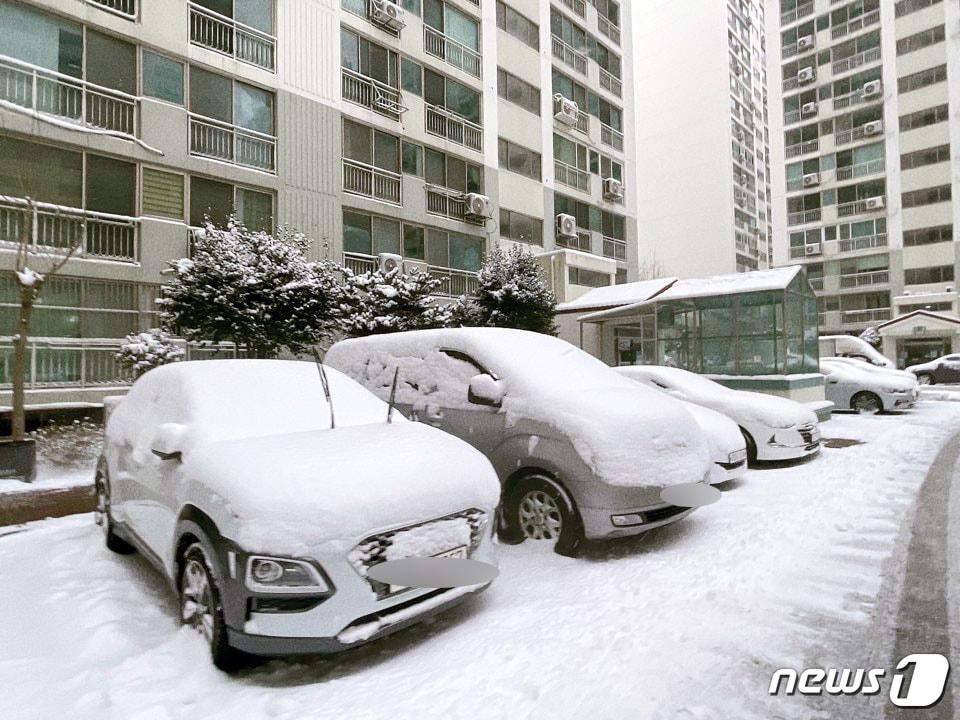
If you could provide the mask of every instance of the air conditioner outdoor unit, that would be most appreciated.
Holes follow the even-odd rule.
[[[798,72],[797,79],[800,83],[806,83],[815,80],[815,69],[812,67],[807,67],[802,69]]]
[[[811,173],[803,175],[803,187],[810,187],[818,185],[820,182],[820,177],[819,173]]]
[[[406,274],[423,273],[427,273],[429,269],[428,263],[415,260],[408,260],[403,260],[403,272]]]
[[[489,219],[493,217],[493,205],[489,197],[478,193],[469,193],[464,196],[465,210],[465,214],[468,218],[475,219]]]
[[[872,197],[865,200],[865,205],[868,210],[872,210],[883,209],[885,206],[885,202],[883,197]]]
[[[622,182],[612,177],[603,179],[603,192],[604,198],[617,200],[622,199],[624,195]]]
[[[864,97],[874,96],[880,93],[882,88],[882,84],[881,80],[874,80],[864,84],[862,87],[862,93]]]
[[[818,106],[817,102],[809,102],[802,105],[801,110],[801,115],[806,116],[812,115],[816,114],[818,110]]]
[[[405,27],[404,14],[404,10],[397,4],[388,0],[370,0],[369,13],[372,20],[391,29],[398,31]]]
[[[863,130],[865,135],[873,135],[880,134],[883,130],[883,124],[882,120],[875,121],[869,122],[863,125]]]
[[[567,125],[572,126],[576,125],[579,113],[579,109],[578,104],[574,101],[569,99],[558,93],[554,95],[554,118]]]
[[[391,272],[401,267],[402,263],[402,256],[392,253],[380,253],[378,256],[378,270],[383,273]]]
[[[809,256],[812,255],[822,255],[822,243],[806,244],[805,247],[805,255]]]
[[[556,232],[557,236],[565,238],[576,238],[578,229],[575,216],[560,213],[556,217]]]
[[[808,49],[814,47],[814,38],[812,35],[802,36],[803,37],[798,38],[797,45],[798,50],[803,50]]]

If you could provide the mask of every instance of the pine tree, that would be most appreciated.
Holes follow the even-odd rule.
[[[225,230],[209,224],[195,239],[193,256],[170,263],[172,276],[159,302],[163,326],[192,341],[231,342],[244,347],[249,357],[272,357],[284,349],[294,353],[304,352],[309,347],[328,338],[334,325],[339,293],[338,268],[329,261],[311,262],[305,257],[310,243],[302,234],[281,228],[276,235],[248,229],[231,217]]]
[[[412,330],[444,327],[450,325],[455,307],[435,298],[446,282],[419,270],[405,275],[399,267],[386,272],[372,271],[356,274],[345,268],[344,286],[340,300],[339,327],[344,336],[354,337]]]
[[[479,288],[474,298],[462,304],[456,318],[461,325],[514,328],[554,335],[558,334],[554,319],[556,304],[555,295],[549,287],[543,270],[533,254],[517,246],[513,246],[507,251],[497,248],[487,256],[479,274]]]
[[[158,329],[153,329],[147,332],[128,334],[121,346],[120,351],[116,353],[116,357],[122,366],[132,370],[137,377],[155,367],[183,360],[185,355],[184,349],[176,345],[170,335]]]

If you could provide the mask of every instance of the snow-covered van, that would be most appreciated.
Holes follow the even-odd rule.
[[[849,335],[836,335],[832,336],[820,336],[819,341],[819,357],[847,357],[859,359],[879,367],[896,368],[895,363],[884,356],[869,343],[861,338]]]
[[[104,451],[96,472],[97,520],[104,528],[107,546],[119,553],[137,548],[163,572],[178,594],[182,621],[198,629],[209,644],[217,667],[235,667],[243,652],[266,656],[337,651],[379,637],[456,603],[484,588],[484,584],[449,589],[409,588],[379,582],[367,572],[382,562],[414,557],[443,556],[493,562],[491,535],[500,486],[490,462],[466,442],[393,413],[388,423],[388,405],[334,369],[327,369],[329,404],[315,363],[266,360],[214,360],[171,364],[146,372],[114,408],[107,422]]]
[[[684,518],[692,509],[665,503],[659,496],[666,486],[709,481],[712,464],[708,444],[693,418],[676,403],[663,401],[655,394],[620,376],[602,362],[570,344],[550,336],[518,330],[490,328],[463,328],[406,332],[340,341],[331,348],[324,361],[355,379],[383,399],[389,398],[396,373],[398,406],[412,419],[443,429],[475,446],[493,462],[503,486],[500,533],[507,543],[531,539],[552,541],[557,552],[572,553],[583,537],[597,539],[638,533]]]

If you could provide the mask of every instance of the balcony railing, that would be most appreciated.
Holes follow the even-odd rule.
[[[866,131],[866,125],[862,125],[850,130],[837,131],[835,134],[835,145],[840,146],[866,138],[875,135],[881,135],[881,133],[874,133],[868,134]]]
[[[130,19],[136,18],[137,12],[137,5],[136,0],[87,0],[88,3],[102,8],[117,15]]]
[[[0,56],[0,100],[14,104],[42,114],[54,116],[82,126],[133,137],[137,135],[139,102],[136,97],[4,56]]]
[[[28,390],[55,387],[106,387],[130,384],[134,379],[133,373],[122,366],[116,356],[120,346],[120,339],[113,342],[106,340],[62,340],[48,341],[31,339],[27,344],[26,373],[25,383]],[[9,389],[13,381],[13,342],[5,339],[0,342],[0,388]]]
[[[578,110],[577,121],[574,127],[576,130],[584,134],[589,135],[589,128],[590,118],[589,114],[582,110]]]
[[[275,162],[276,140],[274,136],[246,129],[206,117],[190,114],[190,150],[191,154],[270,172],[275,172]]]
[[[345,100],[368,108],[380,114],[398,121],[407,108],[402,105],[400,91],[376,80],[362,75],[346,68],[342,68],[342,95]]]
[[[877,61],[881,59],[881,49],[877,47],[837,61],[833,62],[832,69],[833,74],[838,75],[860,67],[866,64]]]
[[[345,252],[343,255],[343,266],[347,268],[356,274],[362,274],[367,272],[376,271],[378,264],[377,258],[366,255]]]
[[[584,0],[561,0],[562,4],[571,10],[581,18],[585,17],[586,9],[586,4]]]
[[[837,205],[837,213],[838,217],[848,217],[854,215],[880,211],[884,208],[872,208],[868,206],[867,200],[860,200],[856,201],[843,203]]]
[[[626,261],[626,242],[615,238],[603,236],[603,256],[623,261]]]
[[[874,235],[845,239],[838,241],[838,250],[842,253],[870,249],[880,247],[886,247],[888,244],[888,238],[886,233],[880,233]]]
[[[424,25],[424,48],[426,53],[442,59],[448,64],[477,78],[481,78],[481,55],[477,52],[430,27]]]
[[[139,219],[36,202],[30,203],[19,199],[5,199],[0,202],[0,243],[19,244],[26,235],[30,248],[66,252],[75,247],[74,255],[78,257],[133,262],[138,260]]]
[[[570,237],[556,236],[555,242],[557,246],[564,247],[590,253],[592,250],[592,237],[590,232],[586,231],[578,231],[577,237]]]
[[[835,172],[836,181],[842,181],[850,179],[883,172],[885,168],[885,161],[882,157],[868,162],[850,166],[838,167]]]
[[[609,126],[601,123],[601,142],[620,151],[624,151],[624,134]]]
[[[822,277],[813,277],[809,279],[809,283],[812,289],[816,291],[822,291],[824,287],[824,281]]]
[[[790,158],[806,154],[817,151],[819,148],[819,138],[787,146],[785,149],[785,157]]]
[[[477,273],[457,269],[428,265],[428,272],[431,276],[443,280],[445,285],[436,294],[446,297],[459,297],[465,295],[474,295],[479,286]],[[343,253],[343,265],[356,274],[360,274],[378,269],[378,260],[374,256],[356,253]]]
[[[586,193],[590,193],[591,177],[589,172],[577,168],[561,161],[555,161],[555,170],[554,177],[556,182],[576,189]]]
[[[348,193],[368,197],[397,205],[401,204],[401,175],[354,160],[343,158],[343,190]]]
[[[620,46],[621,43],[621,29],[615,25],[602,15],[598,15],[598,28],[601,33]]]
[[[428,213],[462,221],[466,220],[465,212],[466,206],[463,193],[461,192],[438,186],[426,185],[426,209]]]
[[[880,12],[879,9],[853,19],[841,25],[834,26],[831,31],[831,36],[834,40],[879,22],[880,18]]]
[[[788,214],[788,225],[797,225],[820,221],[822,216],[822,210],[819,208],[796,212],[792,212]]]
[[[841,312],[841,322],[848,324],[857,324],[891,320],[892,315],[890,308],[875,308],[873,309],[846,311]]]
[[[587,56],[578,51],[556,36],[552,36],[552,55],[584,76],[587,72]]]
[[[191,42],[242,61],[271,71],[275,71],[276,53],[276,37],[194,3],[190,3],[190,30]]]
[[[619,97],[622,97],[623,88],[622,85],[622,81],[609,72],[602,68],[599,68],[599,77],[600,87]]]
[[[839,278],[839,288],[844,289],[855,288],[859,287],[885,284],[889,282],[889,270],[840,275]]]
[[[465,119],[458,115],[438,106],[427,105],[425,116],[426,133],[439,136],[461,145],[480,152],[483,146],[483,131],[482,127]]]
[[[816,3],[810,2],[781,14],[781,25],[787,25],[814,13]]]
[[[877,101],[882,100],[882,95],[878,94],[874,96],[866,96],[861,88],[850,93],[832,98],[834,110],[841,109],[866,102],[872,98]]]

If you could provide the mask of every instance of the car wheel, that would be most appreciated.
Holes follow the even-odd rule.
[[[757,460],[757,446],[751,434],[741,427],[740,429],[746,443],[748,466],[752,466],[756,464]]]
[[[556,552],[562,555],[573,555],[583,540],[582,524],[575,508],[570,507],[563,495],[552,481],[542,475],[532,475],[524,478],[514,485],[505,505],[505,519],[508,529],[508,536],[517,537],[523,540],[543,541],[552,543]]]
[[[181,621],[184,625],[194,628],[208,644],[214,665],[221,670],[230,671],[237,669],[243,664],[243,655],[228,644],[226,627],[223,615],[220,593],[206,554],[200,543],[193,543],[185,551],[181,560],[178,585],[179,590]]]
[[[876,394],[869,392],[860,392],[853,397],[851,403],[851,408],[861,414],[875,414],[883,410],[883,405],[881,400]]]
[[[917,377],[918,384],[923,385],[934,385],[935,383],[933,376],[929,373],[919,373]]]
[[[105,469],[101,467],[96,470],[95,483],[96,502],[95,517],[95,522],[103,528],[105,543],[108,549],[119,554],[130,554],[135,552],[135,548],[116,534],[111,514],[110,495],[110,485]]]

